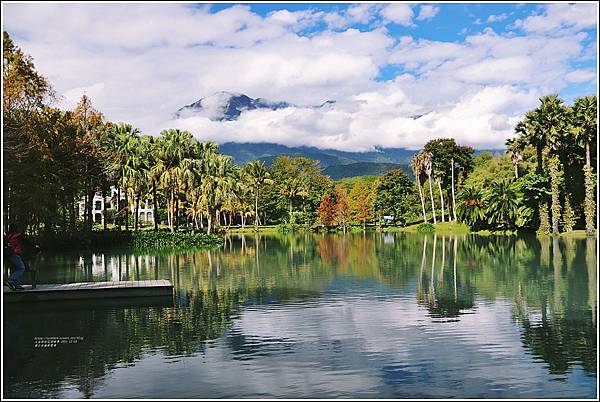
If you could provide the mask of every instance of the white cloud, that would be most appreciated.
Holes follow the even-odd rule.
[[[406,26],[414,26],[412,19],[414,15],[412,8],[410,4],[402,3],[393,3],[388,5],[383,9],[381,11],[381,15],[389,22],[390,22]]]
[[[494,15],[490,15],[487,20],[488,23],[500,22],[508,18],[508,14],[506,13],[502,13],[504,14]]]
[[[515,26],[523,29],[528,32],[540,32],[544,33],[563,30],[565,29],[578,30],[597,27],[598,21],[598,7],[597,3],[577,3],[573,4],[561,3],[547,5],[543,14],[530,16],[523,20],[516,20]]]
[[[225,141],[271,141],[289,145],[309,145],[349,150],[367,150],[376,145],[418,148],[429,139],[445,135],[455,136],[459,142],[480,147],[498,147],[513,134],[512,125],[546,93],[558,91],[569,84],[596,80],[596,69],[572,69],[571,62],[596,59],[595,42],[573,27],[588,24],[580,21],[550,37],[537,32],[509,36],[487,29],[455,42],[393,36],[385,25],[390,22],[412,27],[414,16],[411,4],[358,4],[334,13],[311,8],[298,11],[278,10],[261,17],[246,6],[233,6],[212,14],[207,7],[197,8],[187,5],[155,4],[9,4],[3,5],[5,28],[24,51],[33,56],[37,69],[51,81],[62,98],[61,106],[71,109],[84,92],[111,121],[127,121],[152,134],[175,125],[192,131],[198,138]],[[238,121],[216,122],[199,116],[171,122],[172,114],[182,106],[219,91],[227,91],[302,105],[317,105],[327,100],[336,100],[335,106],[328,109],[292,108],[274,111],[256,110],[242,113]],[[404,70],[401,75],[382,81],[374,80],[388,64]],[[336,31],[322,30],[303,37],[298,31],[323,22]],[[419,16],[432,15],[436,7],[420,6]],[[347,28],[353,24],[373,24],[370,29]],[[555,16],[550,7],[543,16]]]
[[[585,70],[581,69],[579,70],[575,70],[569,73],[565,77],[567,81],[575,83],[591,82],[595,82],[597,79],[597,73],[594,71],[589,69]]]
[[[418,20],[427,20],[432,18],[436,15],[437,15],[439,11],[439,7],[429,5],[425,5],[420,7],[420,11],[418,16],[415,18]]]
[[[341,29],[357,23],[362,24],[367,24],[373,20],[380,6],[376,4],[360,4],[356,5],[349,6],[345,11],[339,12],[331,12],[323,15],[323,19],[330,29]]]

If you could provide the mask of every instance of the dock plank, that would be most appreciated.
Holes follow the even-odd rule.
[[[5,302],[10,303],[15,303],[33,301],[68,300],[85,299],[129,297],[172,296],[173,286],[169,280],[148,280],[146,281],[122,281],[100,282],[87,282],[64,284],[38,284],[35,290],[29,286],[25,286],[26,290],[22,291],[12,291],[6,286],[3,287],[3,297]]]

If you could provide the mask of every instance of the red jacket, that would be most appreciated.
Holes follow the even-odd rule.
[[[21,240],[22,233],[18,232],[13,232],[15,233],[11,233],[7,234],[7,239],[10,244],[10,245],[14,252],[20,256],[22,256],[23,250],[23,244]]]

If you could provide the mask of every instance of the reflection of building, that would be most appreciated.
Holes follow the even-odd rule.
[[[118,191],[112,186],[110,190],[110,195],[103,197],[101,192],[95,192],[92,202],[92,211],[93,221],[96,223],[103,223],[104,219],[103,212],[105,208],[116,210],[118,206],[117,203]],[[138,212],[140,223],[154,223],[154,208],[152,204],[147,198],[143,200],[140,200]],[[85,202],[83,196],[82,199],[78,202],[79,214],[80,219],[83,219],[85,212]],[[129,208],[131,213],[135,215],[135,203],[132,203]],[[120,199],[122,204],[125,199],[124,192],[121,192]]]

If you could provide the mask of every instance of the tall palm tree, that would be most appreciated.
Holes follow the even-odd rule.
[[[423,171],[424,167],[423,162],[423,154],[424,153],[420,152],[414,156],[411,160],[411,166],[413,170],[419,193],[422,209],[423,218],[424,222],[427,222],[427,218],[426,216],[424,196],[423,191],[421,184],[421,178]]]
[[[557,234],[559,230],[560,213],[561,209],[559,195],[559,182],[561,175],[561,169],[559,158],[562,148],[566,145],[565,136],[568,130],[567,110],[562,101],[556,94],[552,94],[540,98],[541,104],[538,110],[537,117],[537,121],[541,131],[543,131],[546,138],[548,150],[551,157],[549,165],[550,169],[552,195],[551,208],[552,233]]]
[[[435,211],[435,205],[433,196],[432,185],[432,177],[431,179],[432,169],[433,155],[428,152],[423,152],[423,162],[424,172],[427,174],[429,182],[429,186],[433,218],[434,223],[438,223],[437,222]]]
[[[585,165],[583,169],[585,184],[585,191],[584,210],[586,225],[586,231],[589,236],[593,235],[594,230],[596,207],[594,199],[594,188],[593,171],[591,163],[590,148],[590,144],[594,144],[596,140],[597,126],[597,100],[596,96],[588,96],[576,99],[573,108],[572,119],[573,131],[577,139],[582,142],[585,148]]]
[[[532,146],[536,149],[537,161],[537,174],[543,174],[543,152],[547,144],[547,132],[543,130],[540,124],[540,107],[534,110],[527,113],[524,119],[516,124],[515,131],[518,134],[521,141]]]
[[[117,205],[119,220],[119,229],[120,227],[120,219],[125,218],[125,224],[126,230],[129,230],[129,188],[136,173],[136,152],[139,130],[129,124],[121,123],[114,126],[110,134],[111,142],[111,146],[114,156],[111,165],[111,169],[116,180],[117,184]],[[125,203],[124,209],[121,207],[121,191],[124,191]]]
[[[168,207],[168,218],[170,230],[174,233],[178,226],[179,198],[179,194],[185,181],[184,176],[190,172],[186,172],[191,165],[184,160],[189,158],[195,140],[190,132],[175,129],[171,129],[161,132],[162,138],[158,152],[159,163],[161,167],[160,184],[163,188],[169,188]]]
[[[269,185],[273,184],[270,173],[263,161],[259,160],[251,162],[246,166],[246,170],[248,174],[248,181],[251,186],[254,190],[255,201],[254,216],[254,223],[256,229],[260,223],[258,209],[258,205],[259,191],[263,185]]]
[[[441,184],[443,179],[443,173],[438,171],[439,172],[435,172],[435,180],[438,186],[440,198],[441,212],[441,221],[445,223],[445,205],[444,201],[442,188]]]

